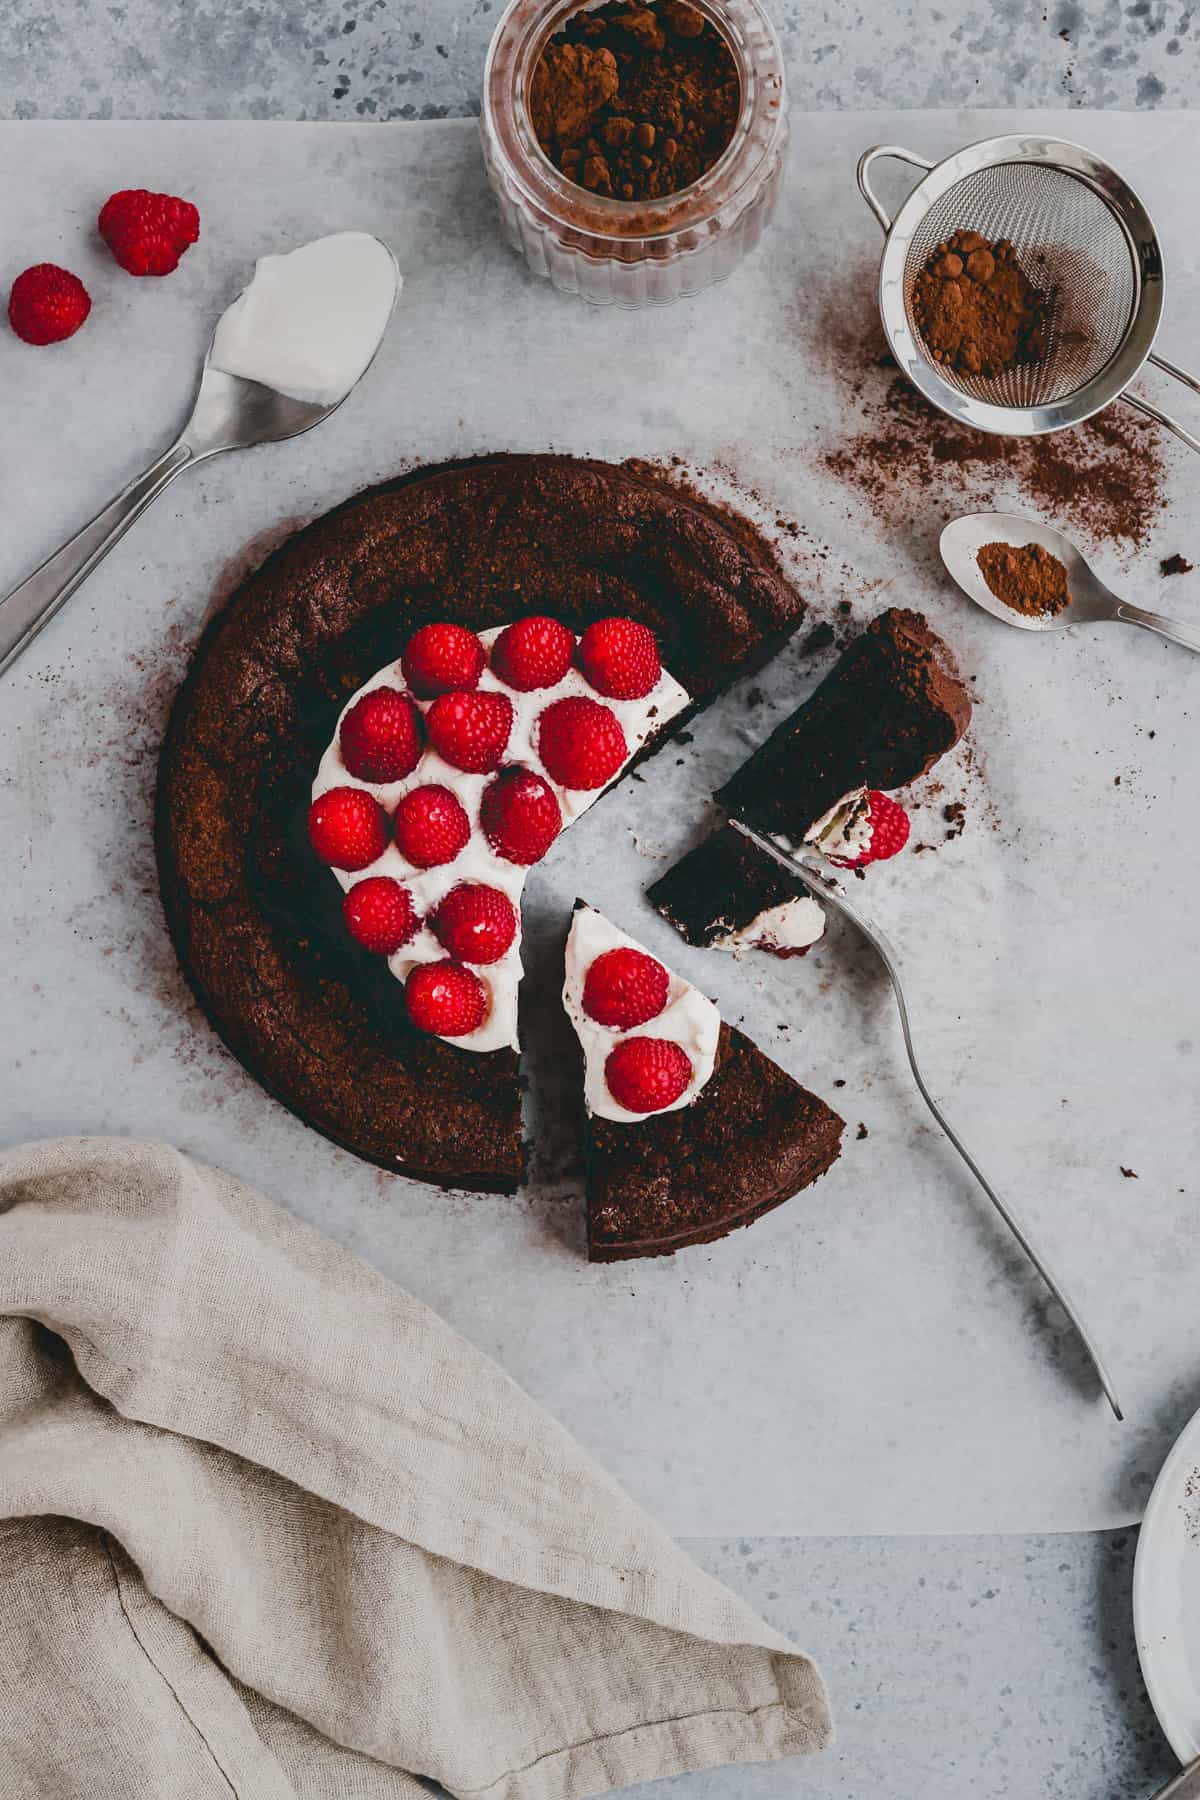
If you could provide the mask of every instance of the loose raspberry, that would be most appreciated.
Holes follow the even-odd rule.
[[[496,675],[514,689],[525,692],[552,686],[562,681],[570,669],[575,647],[574,635],[557,620],[544,616],[532,616],[516,622],[505,629],[495,641],[492,651],[492,666]]]
[[[395,842],[402,855],[416,867],[425,869],[450,863],[462,850],[470,838],[470,822],[466,811],[452,791],[442,785],[430,784],[410,790],[401,800],[393,819]]]
[[[117,191],[106,202],[98,218],[98,231],[121,267],[134,276],[162,276],[172,272],[187,249],[199,238],[200,216],[194,204],[174,196],[141,189]]]
[[[427,715],[427,726],[431,743],[440,756],[453,767],[467,772],[484,773],[498,768],[503,759],[513,722],[513,705],[506,695],[488,691],[444,693],[434,701]]]
[[[366,949],[374,953],[389,956],[399,950],[416,932],[419,921],[409,890],[397,881],[387,877],[372,877],[352,885],[344,897],[343,916],[351,936]]]
[[[692,1063],[684,1050],[672,1040],[642,1036],[623,1039],[609,1054],[605,1066],[606,1083],[614,1099],[628,1111],[643,1114],[659,1111],[670,1106],[684,1094],[692,1078]]]
[[[514,941],[518,926],[518,917],[512,902],[502,890],[482,883],[461,883],[444,896],[430,921],[434,933],[449,954],[461,962],[482,965],[492,964],[505,955]]]
[[[599,692],[610,698],[633,699],[644,697],[655,687],[661,677],[661,664],[654,635],[645,625],[628,618],[609,618],[594,622],[585,631],[579,645],[580,665],[589,683]]]
[[[420,629],[410,641],[401,659],[405,677],[415,694],[423,698],[431,698],[440,694],[475,689],[485,665],[484,648],[477,636],[462,626],[448,622],[430,624]]]
[[[602,787],[616,775],[627,757],[627,745],[621,726],[611,709],[587,697],[570,697],[553,702],[541,715],[538,726],[538,749],[549,774],[564,787],[588,790]]]
[[[583,1011],[601,1025],[625,1029],[645,1023],[660,1014],[668,1001],[669,977],[666,968],[654,958],[639,950],[619,946],[599,955],[587,970],[582,997]]]
[[[78,277],[57,265],[42,263],[26,269],[15,279],[10,293],[8,315],[13,332],[26,343],[42,346],[68,339],[78,331],[87,318],[91,309],[90,295]]]
[[[382,854],[387,845],[386,818],[374,798],[360,788],[338,787],[326,791],[313,802],[309,814],[309,834],[313,849],[321,860],[330,866],[348,871],[355,871],[367,867]]]
[[[405,982],[405,996],[411,1021],[419,1029],[442,1037],[456,1037],[470,1034],[483,1023],[487,1010],[487,993],[480,979],[474,972],[451,960],[415,965]]]
[[[342,757],[349,772],[360,780],[382,783],[403,779],[414,769],[421,756],[421,721],[419,712],[409,696],[389,687],[379,687],[362,696],[343,718],[339,734]]]
[[[910,835],[910,819],[903,807],[889,795],[879,790],[868,790],[868,818],[872,829],[869,847],[857,857],[847,858],[832,856],[828,860],[842,867],[851,868],[865,867],[877,861],[890,859],[903,849]]]
[[[561,829],[562,819],[558,800],[550,786],[541,776],[517,766],[504,771],[489,784],[482,797],[480,818],[484,833],[494,851],[505,860],[524,866],[533,864],[546,854]]]

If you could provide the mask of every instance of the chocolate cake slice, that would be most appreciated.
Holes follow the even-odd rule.
[[[716,796],[726,813],[797,847],[863,790],[894,790],[920,777],[959,740],[971,717],[971,700],[946,647],[919,613],[891,608],[876,617],[852,643],[814,694],[744,763]],[[649,899],[691,944],[712,945],[733,930],[752,936],[758,919],[804,889],[745,838],[726,827],[702,841],[649,889]]]
[[[824,913],[805,886],[729,824],[708,835],[648,889],[648,897],[657,910],[693,945],[734,950],[756,946],[784,958],[802,954],[823,934]]]
[[[306,824],[314,773],[350,694],[397,656],[420,625],[449,620],[482,632],[538,609],[579,632],[601,617],[629,616],[653,630],[663,662],[686,690],[694,712],[740,674],[766,661],[802,620],[805,605],[752,533],[646,471],[558,456],[499,456],[419,470],[347,502],[291,538],[230,598],[203,636],[172,714],[160,762],[156,840],[167,921],[186,975],[214,1026],[253,1076],[303,1120],[367,1161],[449,1187],[513,1192],[523,1161],[517,1053],[507,1046],[481,1054],[413,1030],[388,971],[347,937],[339,890],[313,855]],[[659,729],[640,752],[647,756],[665,733]]]
[[[844,1123],[825,1103],[807,1091],[740,1032],[721,1020],[715,1004],[668,970],[593,909],[578,901],[567,946],[564,1004],[581,1044],[584,1073],[589,1260],[608,1261],[670,1254],[688,1245],[708,1243],[745,1226],[816,1180],[838,1158]]]

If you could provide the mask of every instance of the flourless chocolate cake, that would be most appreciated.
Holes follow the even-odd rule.
[[[607,1261],[669,1254],[686,1246],[711,1242],[758,1218],[816,1180],[838,1156],[844,1123],[825,1103],[802,1087],[738,1030],[723,1022],[715,1005],[588,906],[577,903],[566,953],[564,1004],[580,1041],[584,1074],[589,1259]]]
[[[454,621],[480,631],[540,610],[579,632],[595,620],[623,615],[652,629],[665,666],[701,707],[737,676],[767,660],[803,619],[804,604],[750,533],[737,533],[713,510],[643,471],[555,456],[501,456],[421,470],[351,500],[290,539],[233,597],[205,632],[172,715],[160,767],[157,837],[162,891],[169,924],[184,970],[217,1031],[254,1076],[310,1125],[372,1163],[450,1187],[512,1192],[523,1170],[517,1054],[507,1047],[480,1055],[414,1029],[385,969],[346,935],[339,889],[312,852],[306,825],[315,772],[347,699],[427,622]]]
[[[852,643],[815,693],[743,764],[715,797],[727,813],[770,835],[801,845],[823,819],[857,791],[897,789],[917,779],[958,741],[970,720],[971,700],[946,647],[919,613],[891,608],[876,617]],[[666,872],[649,890],[649,899],[692,944],[709,945],[805,890],[763,852],[727,826],[710,835]]]

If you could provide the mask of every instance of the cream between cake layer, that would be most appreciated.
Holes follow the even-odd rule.
[[[353,786],[372,794],[390,817],[405,794],[417,786],[440,785],[453,791],[466,812],[472,829],[468,843],[451,863],[422,871],[405,859],[393,841],[372,865],[357,871],[330,870],[344,891],[369,877],[388,876],[407,886],[423,922],[452,888],[466,881],[502,888],[518,913],[518,930],[508,951],[496,964],[470,965],[490,997],[487,1016],[476,1032],[443,1040],[465,1050],[484,1053],[507,1047],[517,1049],[518,988],[522,976],[520,902],[528,870],[495,854],[479,823],[482,794],[498,772],[471,774],[448,765],[428,744],[411,775],[391,783],[371,783],[350,775],[341,756],[341,720],[363,695],[381,686],[409,692],[399,660],[383,667],[351,696],[339,717],[337,731],[321,760],[311,794],[314,800],[333,787]],[[612,780],[616,780],[651,736],[690,705],[690,694],[664,670],[652,692],[639,700],[618,700],[599,694],[574,667],[555,685],[524,694],[506,685],[488,663],[477,686],[482,690],[503,693],[513,705],[513,722],[501,769],[520,766],[544,778],[559,801],[564,829],[592,805],[606,789],[567,789],[553,780],[538,756],[535,741],[539,716],[556,699],[586,696],[609,708],[621,724],[629,754]],[[401,984],[416,964],[443,961],[448,954],[428,925],[423,923],[414,936],[386,961]],[[476,634],[489,652],[503,626]],[[434,702],[411,696],[423,714]]]
[[[668,999],[664,1010],[644,1024],[627,1029],[605,1027],[584,1013],[582,1001],[587,972],[598,956],[615,948],[632,949],[648,956],[649,952],[590,906],[578,906],[574,914],[566,947],[563,1004],[579,1039],[585,1059],[585,1103],[592,1114],[623,1123],[639,1123],[659,1115],[632,1112],[620,1105],[609,1091],[605,1077],[606,1058],[620,1041],[639,1036],[672,1040],[683,1048],[692,1063],[693,1076],[682,1096],[662,1111],[678,1110],[690,1104],[711,1078],[715,1065],[721,1021],[717,1005],[669,969]]]
[[[729,952],[736,956],[749,949],[761,949],[771,952],[805,950],[820,939],[825,929],[825,913],[817,901],[809,895],[794,897],[762,911],[746,925],[713,939],[711,947]]]
[[[825,856],[853,861],[870,850],[873,834],[867,789],[862,787],[850,791],[809,828],[803,841]],[[779,836],[776,841],[789,852],[797,848],[791,840]]]

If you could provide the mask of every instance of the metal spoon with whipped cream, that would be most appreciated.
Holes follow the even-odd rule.
[[[311,429],[338,409],[370,365],[382,341],[403,282],[391,250],[368,232],[347,231],[316,239],[291,252],[259,258],[251,281],[220,318],[206,357],[192,413],[173,445],[0,602],[0,675],[21,654],[143,512],[181,472],[221,452],[281,441]]]

